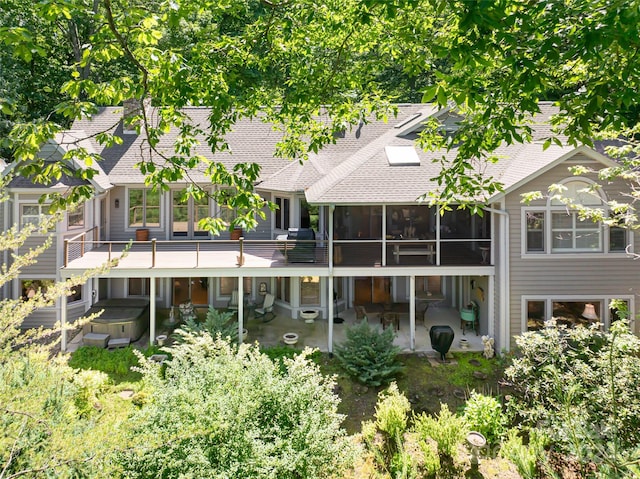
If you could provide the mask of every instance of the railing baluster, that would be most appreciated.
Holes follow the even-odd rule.
[[[156,260],[156,238],[154,238],[151,240],[152,248],[152,268],[156,267],[155,266]]]

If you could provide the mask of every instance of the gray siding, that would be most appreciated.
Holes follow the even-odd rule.
[[[51,278],[56,278],[58,269],[57,258],[57,239],[54,237],[52,245],[39,256],[38,255],[36,263],[22,268],[20,276],[23,278],[29,278],[30,275],[42,275]],[[20,255],[27,253],[31,249],[39,246],[43,244],[46,238],[42,236],[29,237],[22,246],[18,249],[17,254]]]
[[[506,207],[510,216],[510,230],[509,234],[510,248],[510,303],[509,308],[511,337],[522,333],[522,296],[541,295],[547,296],[562,295],[591,296],[596,299],[606,296],[624,296],[635,295],[640,289],[640,280],[637,263],[623,255],[607,256],[600,254],[579,254],[574,257],[559,257],[555,255],[546,255],[522,257],[521,233],[522,222],[520,194],[531,191],[547,191],[548,185],[559,182],[571,176],[567,169],[568,164],[564,164],[554,168],[510,194],[507,198]],[[622,183],[605,186],[605,192],[624,191],[625,187]],[[598,165],[583,157],[576,157],[572,164],[590,164],[594,167]],[[637,233],[633,241],[637,245],[639,239]],[[547,204],[545,200],[531,206]]]
[[[108,236],[111,241],[127,241],[135,238],[135,231],[126,231],[126,224],[127,220],[126,215],[126,206],[127,202],[126,195],[126,188],[121,186],[112,189],[109,196],[108,205],[110,220],[109,232]],[[117,199],[119,203],[119,208],[114,207]]]

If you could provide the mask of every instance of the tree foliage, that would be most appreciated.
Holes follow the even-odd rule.
[[[337,413],[338,398],[334,394],[332,380],[321,375],[317,367],[305,357],[309,351],[290,359],[283,359],[287,371],[283,373],[278,365],[259,352],[257,346],[242,345],[237,348],[222,340],[215,340],[208,334],[185,335],[185,342],[167,349],[172,355],[161,378],[158,367],[142,359],[145,382],[154,391],[150,401],[131,418],[133,429],[129,442],[131,448],[120,456],[119,461],[127,477],[239,477],[320,478],[337,476],[352,460],[350,442],[340,426],[343,417]]]

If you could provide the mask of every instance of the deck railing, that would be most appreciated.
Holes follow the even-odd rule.
[[[248,256],[256,257],[288,265],[297,265],[304,264],[325,266],[329,263],[328,240],[247,240],[243,238],[236,240],[161,240],[152,239],[145,241],[98,241],[97,227],[64,241],[64,264],[67,268],[70,262],[82,257],[88,252],[94,250],[107,253],[106,261],[122,256],[126,250],[131,254],[143,252],[150,253],[149,267],[156,267],[158,254],[177,251],[194,253],[196,267],[201,264],[201,258],[209,252],[224,252],[235,257],[237,266],[244,266]],[[333,261],[335,266],[371,266],[378,267],[476,265],[491,265],[491,241],[482,239],[398,240],[360,240],[334,240],[333,245]]]
[[[156,267],[158,253],[178,251],[194,253],[196,268],[200,265],[201,257],[210,252],[223,252],[235,256],[237,266],[243,266],[248,255],[287,264],[328,265],[328,242],[324,240],[247,240],[243,238],[236,240],[162,240],[153,239],[145,241],[99,241],[95,235],[93,241],[86,238],[92,234],[88,231],[64,241],[64,264],[67,268],[71,262],[82,257],[89,251],[94,250],[107,253],[106,261],[110,261],[125,254],[145,253],[151,253],[150,267]]]

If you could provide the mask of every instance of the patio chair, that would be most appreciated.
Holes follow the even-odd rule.
[[[264,299],[263,305],[255,309],[255,317],[262,317],[264,323],[270,321],[276,317],[275,313],[273,312],[274,306],[275,296],[269,293],[266,293]]]
[[[368,318],[365,307],[361,305],[355,305],[354,308],[356,316],[356,320],[361,321],[361,320],[368,321]]]
[[[237,311],[239,308],[239,297],[238,290],[233,290],[231,296],[231,297],[227,305],[227,309]]]

